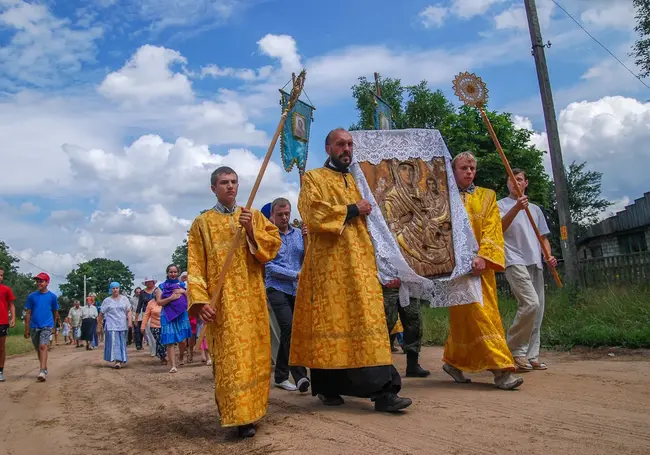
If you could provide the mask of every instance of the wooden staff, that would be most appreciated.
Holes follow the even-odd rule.
[[[246,205],[246,209],[250,209],[251,207],[278,139],[284,127],[284,124],[289,112],[293,107],[297,101],[303,88],[306,75],[306,71],[303,69],[297,78],[292,78],[293,86],[289,100],[286,107],[283,111],[277,127],[264,159],[256,180]],[[241,242],[244,229],[241,225],[237,230],[232,240],[231,245],[221,269],[216,285],[216,288],[211,300],[210,305],[216,309],[221,296],[226,275],[232,262],[233,257]],[[207,327],[207,322],[203,327],[198,339],[202,343]]]
[[[507,158],[502,148],[489,119],[485,111],[482,107],[478,107],[482,117],[488,129],[488,131],[495,145],[505,167],[508,175],[511,180],[517,196],[520,198],[524,195],[519,187],[514,174]],[[551,258],[551,254],[536,224],[528,207],[526,207],[525,212],[534,230],[536,236],[539,242],[544,256],[547,262]],[[559,288],[563,287],[562,282],[556,269],[557,268],[551,266],[550,268],[552,273]]]

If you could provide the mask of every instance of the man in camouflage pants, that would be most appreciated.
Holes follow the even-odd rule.
[[[419,355],[423,333],[422,322],[421,300],[411,297],[409,306],[401,307],[399,300],[399,292],[400,280],[393,280],[382,287],[386,317],[388,329],[388,333],[391,333],[397,322],[399,316],[404,328],[404,342],[403,349],[407,357],[406,377],[426,377],[430,375],[429,371],[422,368],[419,364]]]

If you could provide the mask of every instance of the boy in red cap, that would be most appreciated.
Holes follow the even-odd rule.
[[[45,273],[40,273],[36,276],[32,278],[36,281],[37,290],[29,295],[25,307],[26,312],[25,323],[25,338],[31,338],[40,362],[40,371],[37,378],[39,382],[44,382],[48,373],[47,368],[48,347],[49,341],[55,322],[58,307],[58,303],[56,295],[47,289],[51,278]]]
[[[14,303],[15,298],[11,288],[3,284],[2,283],[4,276],[4,269],[0,268],[0,383],[5,381],[3,373],[6,353],[5,348],[6,338],[8,333],[8,329],[14,327],[15,323],[15,314],[16,312]],[[11,320],[9,320],[9,313],[11,313]]]

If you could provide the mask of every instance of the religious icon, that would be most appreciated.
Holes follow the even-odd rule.
[[[391,123],[390,119],[387,115],[382,112],[382,113],[378,114],[380,115],[380,129],[383,130],[390,130],[391,128]]]
[[[308,139],[305,118],[301,114],[294,112],[293,117],[293,134],[296,139],[303,141],[307,141]]]
[[[375,166],[366,162],[361,164],[362,170],[385,219],[399,246],[406,261],[415,272],[424,277],[437,277],[449,274],[453,271],[454,261],[451,216],[447,182],[447,175],[444,158],[435,158],[428,162],[418,159],[399,160],[395,159],[385,160]]]

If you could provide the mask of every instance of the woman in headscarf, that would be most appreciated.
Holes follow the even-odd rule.
[[[167,357],[166,347],[161,342],[161,326],[160,319],[162,308],[155,299],[149,299],[142,321],[136,323],[141,325],[141,332],[145,332],[145,327],[148,327],[152,334],[153,339],[154,339],[152,344],[155,346],[155,353],[159,358],[162,365],[167,365],[166,357]]]
[[[113,362],[113,367],[118,369],[127,362],[128,358],[127,353],[127,345],[128,329],[132,327],[132,314],[131,305],[128,298],[120,294],[120,285],[117,281],[109,284],[109,291],[110,295],[102,302],[101,308],[101,312],[104,316],[105,347],[104,352],[104,360],[108,362]]]
[[[86,299],[86,305],[81,308],[81,316],[82,320],[81,325],[81,336],[80,338],[86,342],[86,350],[91,350],[95,348],[91,346],[96,332],[97,319],[98,315],[97,309],[94,304],[94,298],[90,293]]]
[[[188,313],[188,303],[184,284],[179,279],[179,268],[174,264],[167,266],[166,273],[167,277],[166,281],[160,284],[156,291],[156,300],[159,305],[163,307],[161,314],[161,343],[167,347],[167,357],[172,365],[170,373],[177,373],[175,351],[175,344],[179,345],[179,355],[180,365],[183,365],[183,361],[186,345],[186,340],[192,336],[191,328]]]

